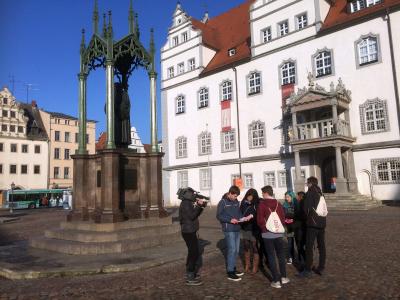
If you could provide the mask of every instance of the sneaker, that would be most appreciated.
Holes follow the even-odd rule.
[[[244,275],[244,272],[239,271],[235,271],[235,275],[240,277]]]
[[[312,276],[312,273],[310,271],[306,270],[305,270],[301,272],[296,275],[297,276],[301,278],[308,278]]]
[[[277,282],[273,282],[271,283],[271,287],[276,288],[281,288],[282,287],[280,282],[278,280]]]
[[[238,276],[233,272],[229,272],[228,275],[228,280],[237,281],[241,281],[239,280],[243,279]]]
[[[201,279],[201,275],[200,274],[196,274],[195,276],[195,280],[200,280]]]
[[[193,280],[186,280],[186,283],[185,284],[189,286],[198,286],[203,284],[204,283],[200,280],[196,279],[191,279]]]
[[[317,274],[321,276],[323,275],[323,269],[313,267],[312,270],[313,271]]]
[[[291,259],[290,257],[287,261],[287,264],[290,265],[293,263],[292,257]]]
[[[281,283],[284,284],[286,284],[290,282],[290,279],[287,277],[282,277],[281,279]]]

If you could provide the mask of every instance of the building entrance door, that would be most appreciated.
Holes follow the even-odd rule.
[[[321,179],[322,181],[321,186],[324,193],[334,193],[336,190],[335,180],[337,176],[336,164],[336,160],[334,156],[330,156],[323,161],[321,171]]]

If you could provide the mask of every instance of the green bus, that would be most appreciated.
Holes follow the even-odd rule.
[[[4,207],[8,208],[12,207],[14,209],[25,209],[27,208],[32,209],[42,207],[48,207],[63,206],[63,196],[65,193],[65,191],[69,191],[71,190],[59,189],[32,189],[30,190],[7,190],[5,194],[5,203]]]

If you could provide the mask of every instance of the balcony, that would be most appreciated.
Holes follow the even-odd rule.
[[[339,119],[335,131],[334,127],[334,123],[333,119],[327,119],[311,122],[297,124],[298,136],[298,140],[320,139],[335,136],[341,136],[350,137],[350,131],[349,124],[347,121]]]

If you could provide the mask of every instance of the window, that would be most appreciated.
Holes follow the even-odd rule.
[[[34,174],[40,174],[40,165],[34,165]]]
[[[239,174],[234,174],[232,175],[231,176],[231,185],[236,185],[236,180],[241,178]]]
[[[245,174],[243,175],[244,177],[244,188],[252,188],[253,186],[253,175],[251,174]]]
[[[16,118],[16,112],[14,111],[10,111],[10,117],[12,118]]]
[[[55,179],[58,179],[59,177],[59,167],[54,167],[54,174],[53,175]]]
[[[179,63],[177,67],[177,71],[178,75],[181,74],[185,73],[184,72],[184,63],[182,62],[183,63]]]
[[[60,141],[60,132],[59,131],[55,131],[54,134],[55,141]]]
[[[269,28],[266,28],[262,30],[261,31],[261,36],[263,43],[266,43],[272,40],[272,38],[271,27],[267,27]]]
[[[2,117],[8,117],[8,111],[3,109],[2,112]]]
[[[86,134],[86,143],[89,144],[89,134]]]
[[[75,133],[75,143],[78,143],[79,141],[79,133]]]
[[[10,132],[15,133],[16,129],[15,131],[16,128],[15,125],[10,125]]]
[[[17,153],[17,144],[11,144],[10,147],[10,151],[15,153],[16,151]]]
[[[228,50],[228,56],[230,57],[235,55],[236,53],[236,48],[232,48]]]
[[[289,33],[289,31],[288,20],[287,20],[280,22],[278,25],[278,30],[279,36],[283,36]]]
[[[179,95],[176,99],[176,114],[180,114],[185,112],[185,97],[183,95]]]
[[[264,123],[260,121],[255,121],[249,125],[249,144],[250,148],[256,148],[265,147],[265,123]]]
[[[18,126],[18,133],[23,133],[24,131],[24,130],[23,126]]]
[[[276,182],[275,176],[275,172],[273,171],[269,172],[265,172],[264,175],[264,183],[265,185],[269,185],[274,188],[275,188]]]
[[[60,159],[60,148],[55,148],[54,151],[54,159]]]
[[[69,179],[69,175],[70,171],[69,173],[69,167],[64,167],[64,179]]]
[[[12,174],[16,174],[17,172],[17,166],[15,164],[11,164],[10,166],[9,173]]]
[[[378,61],[379,59],[378,41],[377,37],[369,36],[365,38],[363,38],[357,42],[357,47],[358,63],[360,66]]]
[[[68,149],[64,149],[64,158],[65,160],[69,160],[70,158],[70,150]]]
[[[221,144],[222,148],[221,150],[222,152],[226,152],[235,151],[235,145],[236,147],[235,140],[235,131],[233,130],[225,132],[221,132]]]
[[[200,169],[200,189],[203,190],[208,190],[212,188],[211,173],[211,169],[209,168],[205,169]]]
[[[201,88],[198,93],[198,99],[199,103],[198,107],[201,108],[203,108],[208,107],[209,97],[209,93],[208,88]]]
[[[361,128],[362,134],[376,133],[389,131],[389,120],[388,116],[387,103],[385,100],[381,100],[377,98],[368,100],[360,106],[360,114]]]
[[[225,80],[221,85],[221,101],[228,100],[232,100],[232,82],[228,80]]]
[[[305,169],[301,169],[300,176],[302,177],[300,178],[305,184],[306,182],[306,173]],[[294,185],[294,183],[296,179],[296,171],[294,167],[292,170],[292,178],[293,188],[295,188]]]
[[[307,14],[305,12],[304,14],[298,15],[296,18],[296,27],[298,30],[302,29],[306,27],[308,22],[307,18]]]
[[[248,75],[248,94],[251,95],[256,94],[261,92],[261,74],[258,72],[253,72]]]
[[[284,63],[283,63],[280,68],[281,70],[281,85],[292,84],[294,84],[296,81],[296,70],[295,63],[291,61],[288,62]]]
[[[188,64],[188,70],[191,71],[195,69],[195,59],[193,58],[191,59],[189,59]]]
[[[169,69],[168,67],[168,78],[173,78],[174,76],[174,67],[170,67]]]
[[[23,144],[21,149],[22,153],[28,153],[28,145],[27,144]]]
[[[188,32],[184,32],[183,34],[182,32],[182,42],[186,42],[188,39]]]
[[[353,13],[368,7],[378,4],[382,2],[382,0],[354,0],[350,2],[350,9],[351,13]]]
[[[8,99],[7,98],[3,98],[3,104],[6,104],[4,105],[8,104]]]
[[[1,129],[3,132],[7,132],[8,130],[8,126],[4,124],[2,124]]]
[[[176,158],[183,158],[187,157],[187,138],[185,137],[180,137],[176,139]]]
[[[3,174],[3,166],[4,165],[0,164],[0,174]]]
[[[188,171],[178,171],[177,173],[178,189],[181,188],[187,188],[188,186]]]
[[[65,132],[65,142],[70,142],[70,133],[69,132]]]
[[[3,152],[4,150],[4,144],[2,143],[0,143],[0,152]]]
[[[371,162],[371,167],[373,176],[373,180],[375,184],[400,184],[400,160],[399,156],[394,158],[372,159]]]
[[[287,180],[287,172],[285,171],[279,171],[278,174],[278,183],[279,187],[287,187],[286,178]]]
[[[40,154],[41,153],[41,149],[40,145],[35,145],[34,148],[34,153],[36,154]]]
[[[315,75],[317,78],[332,74],[332,56],[331,51],[327,50],[323,51],[321,51],[316,54],[313,56],[314,60]]]
[[[200,134],[198,140],[199,138],[199,155],[202,155],[211,154],[211,133],[209,132],[204,132]]]
[[[69,123],[70,121],[68,120],[64,120],[65,125],[69,125]]]
[[[21,174],[27,174],[28,172],[27,173],[28,169],[28,167],[25,163],[25,165],[21,165]]]
[[[179,43],[179,41],[178,36],[176,36],[172,38],[172,46],[174,47],[178,45]]]

